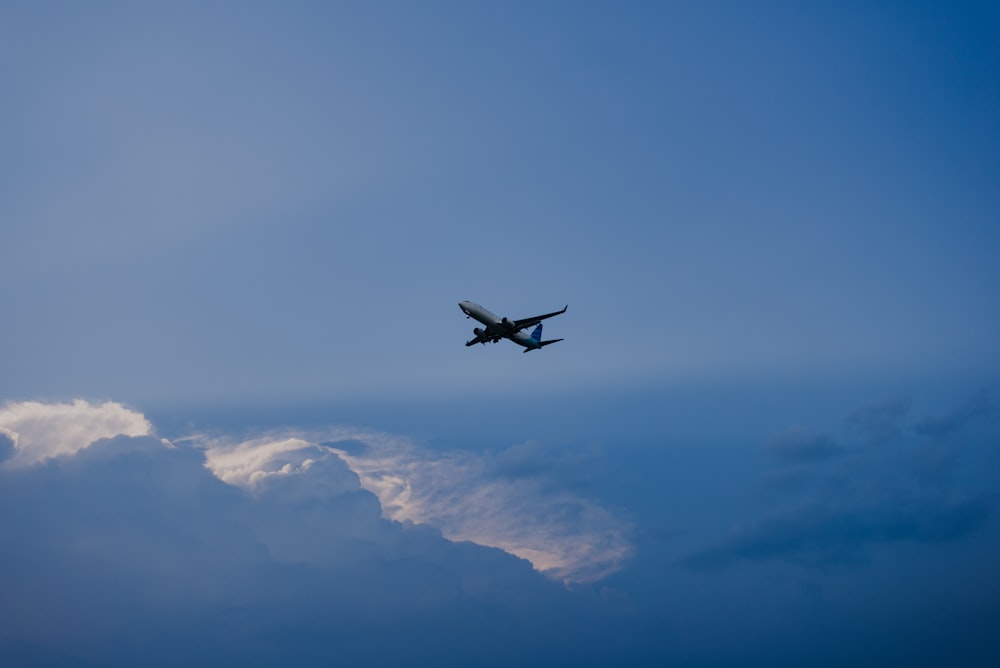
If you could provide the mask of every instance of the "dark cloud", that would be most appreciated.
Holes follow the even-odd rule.
[[[983,389],[976,393],[949,413],[943,416],[925,418],[914,425],[918,434],[936,439],[944,439],[959,433],[972,421],[993,414],[996,409],[987,390]]]
[[[496,454],[489,462],[487,473],[496,476],[512,478],[543,478],[550,484],[572,487],[585,487],[604,474],[607,464],[606,453],[600,445],[593,443],[585,445],[564,445],[535,441],[531,441],[512,446]]]
[[[974,456],[981,435],[975,432],[976,423],[996,413],[988,391],[981,389],[943,415],[922,419],[915,424],[914,431],[920,438],[911,444],[913,453],[907,466],[924,483],[945,488],[954,485],[956,476],[970,456]]]
[[[255,431],[256,438],[187,436],[170,447],[150,436],[106,438],[80,450],[48,447],[42,440],[76,434],[72,420],[58,429],[21,429],[19,446],[33,442],[51,457],[39,464],[0,465],[0,666],[272,665],[803,665],[819,655],[819,665],[942,665],[959,643],[967,654],[995,656],[992,627],[999,599],[992,575],[997,547],[996,477],[993,423],[965,429],[962,438],[934,439],[907,426],[894,438],[876,444],[846,425],[842,433],[790,428],[758,448],[684,433],[642,446],[610,432],[598,436],[615,448],[583,447],[541,439],[502,450],[453,450],[424,447],[404,437],[349,428]],[[538,573],[545,563],[592,576],[569,588]],[[628,508],[634,527],[622,544],[622,521],[599,512],[595,497],[613,508]],[[943,469],[931,455],[948,454],[948,475],[932,480],[916,473],[921,462]],[[510,539],[504,551],[469,542],[477,532]],[[704,419],[717,421],[718,401],[704,405]],[[767,422],[789,425],[785,398],[780,414]],[[627,560],[608,558],[633,544]]]
[[[848,419],[848,426],[864,440],[873,443],[883,443],[900,437],[903,433],[905,422],[911,403],[909,397],[890,397],[863,407],[852,414]]]
[[[843,448],[828,437],[812,434],[805,430],[798,428],[791,428],[773,437],[765,448],[767,453],[783,461],[799,463],[826,459],[843,453]]]
[[[980,393],[943,418],[917,424],[916,433],[937,437],[929,440],[917,438],[904,426],[911,402],[905,398],[893,398],[870,404],[852,413],[847,422],[850,431],[860,437],[862,443],[850,448],[841,447],[832,438],[798,429],[789,429],[772,439],[765,449],[780,465],[762,476],[767,488],[781,492],[780,501],[784,504],[712,545],[694,551],[681,562],[688,567],[721,567],[736,563],[780,560],[815,566],[863,562],[875,546],[897,543],[945,543],[962,541],[985,525],[998,497],[985,485],[960,485],[954,474],[964,464],[963,455],[978,449],[940,440],[943,435],[956,433],[967,423],[993,410],[984,392]]]
[[[722,567],[738,561],[760,561],[772,559],[784,559],[811,566],[857,563],[865,558],[865,550],[875,545],[908,541],[918,543],[943,543],[960,541],[985,524],[996,502],[993,497],[981,496],[954,502],[925,502],[877,504],[839,508],[815,506],[789,512],[767,519],[735,533],[718,544],[695,553],[684,560],[684,564],[691,567]]]
[[[816,473],[813,467],[806,465],[789,465],[768,472],[762,478],[762,482],[766,488],[776,491],[787,492],[797,492],[804,489],[816,479]]]
[[[593,660],[612,660],[606,634],[623,637],[623,619],[586,591],[571,592],[538,574],[527,562],[496,549],[447,541],[434,529],[384,520],[377,498],[364,490],[342,460],[311,446],[290,454],[304,465],[295,475],[270,475],[249,491],[223,483],[207,469],[201,450],[167,446],[152,437],[120,437],[101,441],[71,456],[53,458],[40,465],[0,471],[0,592],[0,664],[7,665],[247,665],[503,665]]]

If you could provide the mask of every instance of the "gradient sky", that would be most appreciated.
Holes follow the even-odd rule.
[[[294,664],[463,665],[996,665],[1000,606],[1000,449],[1000,13],[993,3],[603,3],[46,2],[0,6],[0,537],[0,663],[60,665]],[[465,349],[473,325],[456,307],[465,298],[515,319],[570,306],[544,328],[562,343],[526,356],[510,343]]]

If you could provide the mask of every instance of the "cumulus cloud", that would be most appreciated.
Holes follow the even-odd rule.
[[[224,441],[206,441],[204,445],[206,450],[206,465],[218,477],[226,483],[252,488],[271,476],[301,473],[309,469],[315,459],[307,457],[289,457],[294,453],[313,451],[318,455],[318,448],[306,440],[295,436],[281,436],[277,437],[262,437],[236,443],[228,443]],[[280,466],[273,466],[276,460],[281,460]],[[191,440],[200,440],[196,436]]]
[[[23,466],[38,463],[53,457],[75,453],[99,440],[121,435],[130,436],[144,436],[151,433],[151,425],[143,415],[115,402],[96,404],[78,399],[70,403],[51,403],[31,402],[9,403],[0,408],[0,432],[12,440],[14,453],[5,464],[12,466]]]
[[[394,520],[437,526],[447,538],[496,547],[529,560],[539,571],[559,580],[586,582],[596,581],[621,568],[630,551],[625,524],[607,510],[570,491],[555,489],[546,474],[552,461],[544,461],[529,470],[523,445],[494,456],[464,451],[437,452],[421,448],[404,439],[377,437],[365,442],[368,447],[358,454],[337,450],[360,477],[363,485],[379,497],[386,515]],[[578,463],[572,467],[572,479],[580,475],[580,459],[575,455],[560,455],[556,460],[567,458]],[[584,462],[594,456],[589,452],[579,456]],[[496,476],[498,469],[508,475]]]
[[[387,519],[377,497],[365,489],[340,453],[370,449],[385,462],[379,470],[395,470],[414,491],[426,482],[445,483],[429,471],[437,465],[457,476],[471,466],[465,455],[451,455],[453,467],[397,437],[346,430],[316,436],[274,433],[245,440],[197,436],[176,440],[170,448],[149,434],[127,435],[122,430],[150,431],[148,424],[106,406],[80,405],[73,411],[31,409],[35,418],[5,421],[20,445],[62,455],[0,470],[0,592],[0,662],[4,665],[334,665],[512,665],[529,657],[548,666],[555,657],[572,663],[613,658],[601,636],[618,623],[599,599],[569,590],[539,574],[528,562],[494,548],[447,540],[433,527]],[[476,489],[475,479],[456,482],[467,494],[451,496],[513,522],[525,511],[474,499],[496,493],[511,502],[499,487]],[[577,499],[565,498],[566,538],[575,539],[595,508]],[[547,555],[546,544],[564,535],[536,523],[545,540],[524,543]],[[45,442],[72,432],[86,434],[69,440],[77,449]],[[129,417],[120,424],[94,418],[105,413]],[[587,629],[571,646],[560,639]],[[17,405],[8,405],[6,415],[24,415]],[[413,493],[410,509],[427,493]]]
[[[0,466],[6,460],[14,455],[15,452],[13,439],[8,435],[2,431],[0,431]]]
[[[599,448],[561,449],[534,443],[517,445],[498,454],[432,450],[416,446],[406,438],[364,430],[334,428],[313,432],[281,431],[245,439],[191,435],[175,442],[198,448],[204,455],[206,467],[221,481],[257,493],[275,486],[281,478],[294,479],[294,484],[285,485],[285,494],[346,492],[362,487],[376,496],[387,519],[432,527],[452,541],[466,541],[500,549],[529,561],[537,570],[558,581],[594,582],[621,568],[631,549],[626,536],[626,525],[611,512],[575,492],[604,460]],[[14,446],[6,464],[13,467],[37,464],[56,456],[76,453],[105,438],[149,436],[153,428],[143,415],[112,401],[98,404],[77,400],[70,404],[8,403],[0,412],[0,432]],[[329,459],[336,458],[348,466],[330,465]]]
[[[602,457],[593,447],[575,453],[532,444],[516,446],[497,454],[457,450],[437,451],[415,445],[406,438],[364,430],[335,429],[314,433],[274,433],[238,442],[202,438],[207,466],[224,482],[254,490],[281,477],[298,476],[328,457],[337,456],[357,475],[350,483],[336,476],[327,482],[333,488],[359,484],[378,498],[385,518],[433,527],[452,541],[467,541],[500,549],[529,561],[535,568],[552,579],[571,582],[594,582],[621,568],[631,549],[626,536],[626,524],[610,512],[573,490]],[[309,476],[312,486],[323,476]],[[565,464],[569,473],[563,477],[561,465]]]

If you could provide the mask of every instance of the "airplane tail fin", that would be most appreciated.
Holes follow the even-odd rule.
[[[553,340],[543,341],[541,339],[543,326],[540,322],[530,336],[537,343],[537,347],[540,348],[563,340],[562,338]],[[527,352],[535,348],[526,348],[523,352]]]

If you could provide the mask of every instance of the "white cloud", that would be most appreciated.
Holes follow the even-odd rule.
[[[496,547],[530,561],[537,570],[554,579],[577,582],[594,582],[620,569],[631,550],[624,523],[607,510],[571,492],[549,489],[545,480],[532,477],[513,478],[491,475],[490,456],[466,451],[438,452],[416,446],[407,440],[383,436],[360,437],[369,446],[363,453],[354,454],[341,450],[336,451],[360,477],[363,486],[378,496],[387,518],[435,526],[449,539]]]
[[[624,523],[604,508],[558,485],[559,469],[541,467],[532,475],[498,475],[493,455],[460,450],[438,451],[419,447],[404,437],[345,428],[316,432],[275,432],[245,440],[191,436],[185,438],[205,451],[205,466],[221,481],[257,492],[266,481],[295,478],[293,488],[284,487],[282,494],[305,493],[344,493],[360,486],[377,496],[386,519],[433,526],[451,541],[467,541],[504,550],[529,561],[535,569],[558,581],[594,582],[619,569],[631,550]],[[14,453],[6,465],[14,467],[40,462],[52,457],[74,453],[101,439],[119,436],[147,436],[153,428],[143,415],[111,401],[99,405],[76,399],[72,404],[12,403],[0,408],[0,428],[14,443]],[[338,457],[351,469],[314,465]],[[364,444],[361,449],[348,446],[351,442]]]
[[[314,458],[299,458],[294,462],[290,460],[291,453],[298,453],[309,449],[318,450],[317,446],[301,438],[293,436],[259,437],[258,438],[233,444],[217,440],[205,440],[202,444],[206,451],[206,466],[221,480],[229,484],[249,488],[253,488],[266,478],[278,475],[288,475],[305,471],[313,464]],[[195,437],[190,437],[196,440],[202,440]]]
[[[151,425],[142,414],[131,410],[118,403],[108,402],[97,404],[78,399],[70,403],[13,402],[5,404],[0,410],[0,431],[10,438],[14,445],[14,454],[5,465],[14,467],[34,464],[56,456],[72,454],[99,440],[119,436],[148,436],[151,432]]]
[[[495,476],[490,455],[461,450],[437,451],[415,445],[406,438],[376,432],[345,429],[310,434],[277,432],[238,443],[203,439],[207,467],[223,481],[253,490],[268,478],[305,473],[314,461],[330,455],[339,456],[360,479],[361,486],[378,497],[384,516],[392,520],[432,526],[452,541],[467,541],[504,550],[531,562],[534,568],[552,579],[576,582],[594,582],[620,569],[631,550],[624,523],[604,508],[571,492],[554,489],[546,478]],[[346,442],[362,443],[364,448],[346,448]]]
[[[252,494],[226,484],[205,466],[204,453],[189,443],[164,448],[155,438],[118,436],[63,458],[59,465],[28,466],[0,471],[0,592],[0,619],[5,620],[0,646],[0,665],[274,665],[450,665],[526,663],[547,665],[554,654],[571,663],[614,660],[604,640],[622,627],[619,608],[585,591],[578,594],[548,582],[524,561],[496,549],[448,541],[435,529],[386,520],[376,496],[360,488],[358,476],[325,444],[308,444],[307,439],[262,437],[241,443],[211,443],[217,465]],[[254,460],[267,475],[253,479]],[[582,635],[568,647],[559,638]]]

